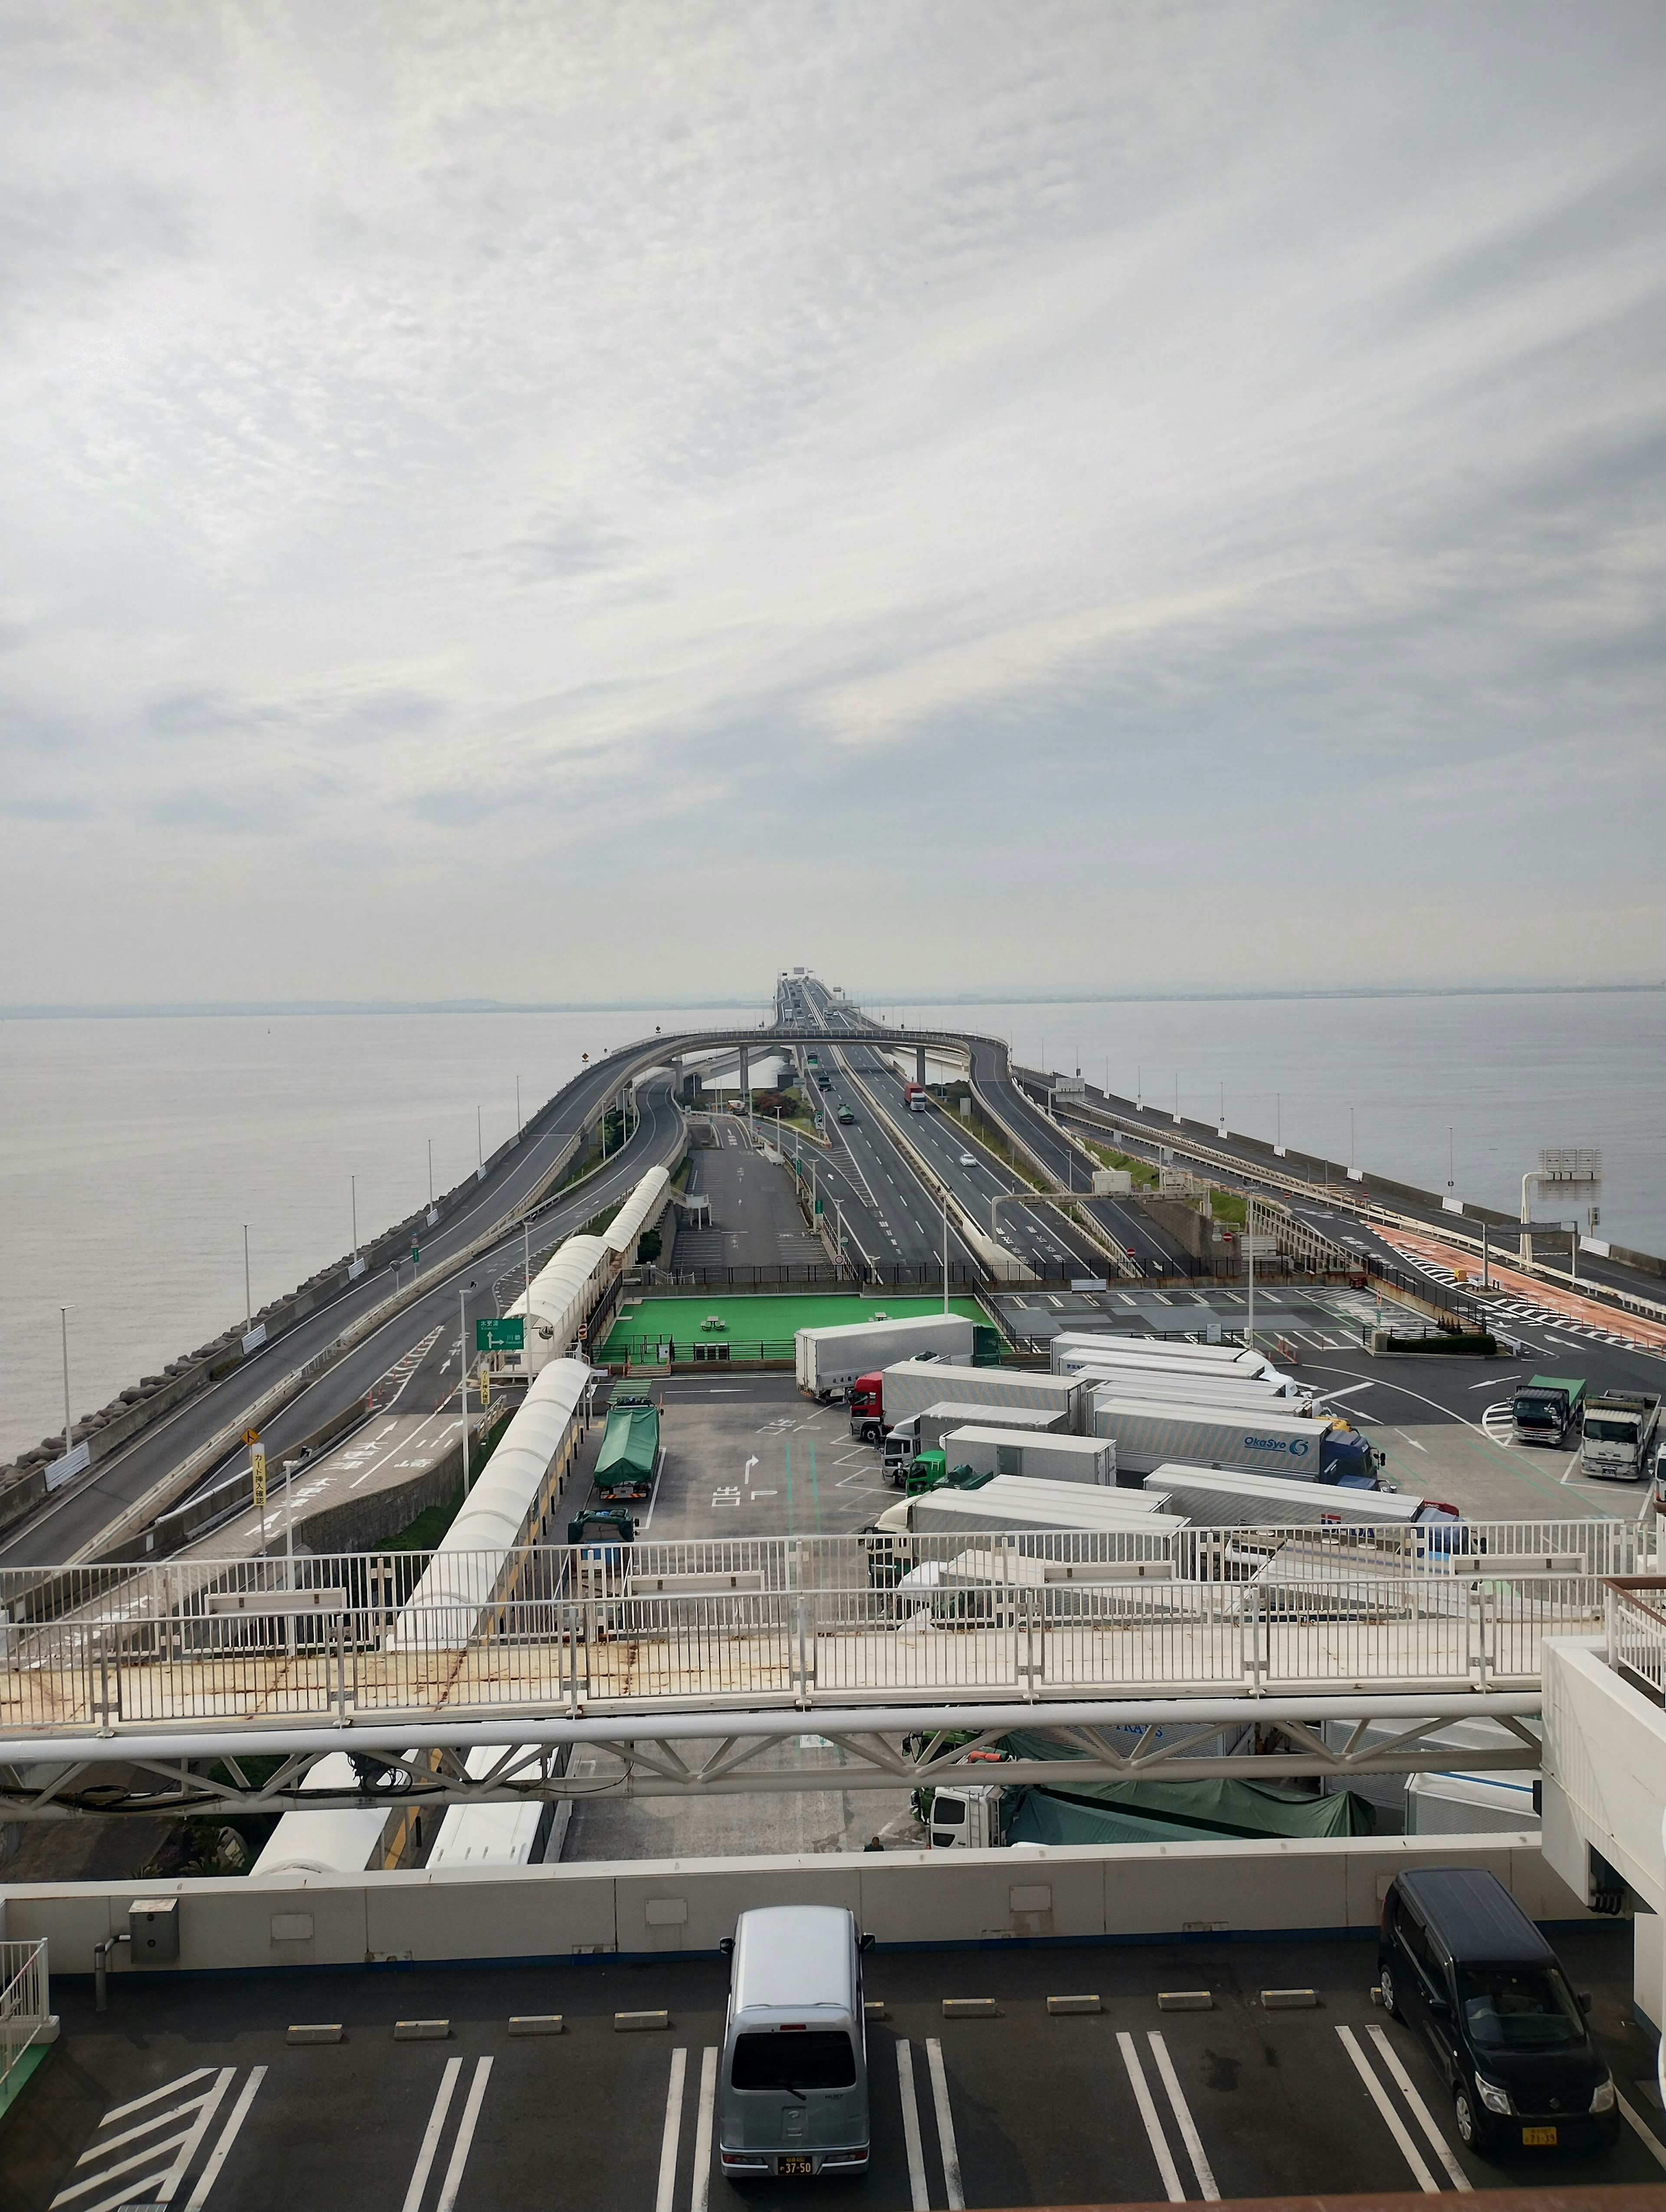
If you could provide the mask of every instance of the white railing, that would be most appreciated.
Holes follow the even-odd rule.
[[[0,1738],[405,1717],[550,1713],[946,1697],[1011,1698],[1374,1686],[1533,1686],[1545,1636],[1615,1632],[1613,1594],[1636,1534],[1628,1522],[1444,1524],[1431,1529],[1123,1529],[1119,1532],[695,1540],[608,1547],[314,1556],[297,1562],[295,1590],[280,1559],[68,1572],[8,1590],[0,1656]]]
[[[1640,1576],[1613,1578],[1605,1585],[1605,1622],[1608,1662],[1615,1670],[1629,1675],[1658,1702],[1666,1703],[1666,1577]]]
[[[31,2047],[49,2038],[51,2032],[50,1987],[46,1938],[27,1942],[0,1942],[0,2102],[11,2072]]]

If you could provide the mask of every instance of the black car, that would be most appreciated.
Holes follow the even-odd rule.
[[[1548,1942],[1494,1875],[1473,1869],[1416,1869],[1395,1877],[1384,1899],[1379,1942],[1379,1983],[1384,2011],[1420,2033],[1452,2093],[1456,2130],[1466,2146],[1528,2148],[1613,2144],[1620,2121],[1614,2080],[1590,2039],[1585,2016],[1590,1999],[1576,1996]]]

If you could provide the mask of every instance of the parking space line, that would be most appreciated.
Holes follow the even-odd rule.
[[[215,2147],[184,2209],[184,2212],[200,2212],[216,2184],[269,2069],[264,2064],[254,2067],[226,2122]]]
[[[1439,2186],[1362,2051],[1350,2027],[1340,2024],[1335,2030],[1362,2081],[1409,2166],[1420,2189],[1426,2193],[1439,2193]]]
[[[940,2040],[928,2038],[927,2050],[949,2212],[964,2212],[964,2200],[960,2166]]]
[[[671,2054],[670,2071],[656,2191],[655,2212],[672,2212],[687,2057],[687,2047],[677,2047]]]
[[[1384,2028],[1374,2025],[1369,2033],[1424,2133],[1457,2191],[1470,2191],[1473,2186],[1395,2051]]]
[[[453,2212],[494,2062],[490,2056],[478,2057],[435,2212]]]
[[[905,2146],[909,2178],[911,2212],[930,2212],[929,2197],[927,2189],[920,2124],[909,2040],[902,2037],[897,2045],[899,2082]]]
[[[1159,2031],[1148,2031],[1148,2039],[1194,2167],[1201,2192],[1205,2201],[1219,2201],[1220,2194],[1188,2103],[1182,2089],[1164,2037]]]
[[[1170,2203],[1184,2203],[1185,2192],[1169,2148],[1132,2034],[1125,2031],[1118,2031],[1117,2042]]]
[[[708,2212],[710,2172],[712,2159],[714,2099],[719,2052],[717,2047],[707,2046],[702,2051],[694,2158],[690,2212]]]
[[[418,2212],[438,2146],[439,2139],[462,2067],[461,2057],[448,2058],[419,2149],[417,2159],[402,2206],[402,2212]]]

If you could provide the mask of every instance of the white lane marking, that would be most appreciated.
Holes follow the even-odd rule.
[[[100,2128],[106,2127],[169,2096],[183,2091],[200,2081],[206,2079],[212,2069],[207,2067],[202,2067],[107,2112],[99,2124]]]
[[[1352,1396],[1364,1390],[1381,1387],[1376,1381],[1367,1381],[1335,1390],[1328,1390],[1318,1394],[1319,1397],[1327,1401]]]
[[[1207,2159],[1200,2136],[1170,2056],[1164,2036],[1158,2031],[1148,2031],[1148,2040],[1191,2160],[1202,2197],[1207,2201],[1218,2201],[1220,2194]]]
[[[96,2141],[76,2160],[76,2167],[81,2167],[149,2134],[155,2130],[184,2119],[187,2114],[198,2112],[213,2094],[211,2088],[173,2108],[158,2112],[118,2135]]]
[[[418,2212],[437,2148],[439,2139],[462,2066],[460,2057],[447,2060],[440,2085],[419,2149],[417,2159],[402,2206],[402,2212]]]
[[[1376,2025],[1370,2029],[1371,2037],[1435,2153],[1457,2191],[1467,2191],[1473,2186],[1395,2050],[1383,2027]]]
[[[964,2212],[964,2197],[945,2065],[939,2039],[928,2039],[926,2044],[949,2212]]]
[[[714,2100],[719,2051],[708,2045],[702,2051],[690,2212],[708,2212],[714,2125]]]
[[[170,2205],[238,2069],[234,2065],[222,2069],[213,2088],[204,2101],[201,2112],[179,2149],[178,2156],[156,2191],[155,2202]]]
[[[454,2212],[465,2171],[493,2064],[491,2056],[478,2058],[436,2208],[436,2212]]]
[[[1164,2136],[1132,2033],[1119,2030],[1116,2039],[1169,2202],[1184,2203],[1185,2192]]]
[[[215,2147],[183,2211],[200,2212],[220,2174],[269,2069],[264,2064],[254,2067],[222,2129]]]
[[[672,2212],[687,2059],[687,2047],[677,2047],[672,2053],[656,2191],[655,2212]]]
[[[1335,2030],[1359,2077],[1405,2159],[1420,2190],[1426,2193],[1439,2193],[1439,2185],[1423,2158],[1360,2047],[1350,2027],[1340,2024]]]
[[[911,2212],[930,2212],[929,2197],[926,2183],[920,2124],[910,2045],[907,2039],[898,2039],[897,2050],[904,2137],[909,2178]]]
[[[62,2191],[51,2201],[52,2209],[87,2197],[92,2191],[104,2187],[116,2177],[130,2174],[139,2167],[150,2166],[154,2171],[149,2179],[155,2179],[162,2170],[155,2163],[166,2154],[175,2152],[191,2136],[189,2128],[109,2166]],[[132,2197],[131,2187],[125,2187],[113,2197],[100,2200],[100,2208],[88,2208],[88,2212],[101,2212],[101,2206],[124,2203]]]

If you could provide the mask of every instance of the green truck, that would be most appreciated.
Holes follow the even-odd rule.
[[[1586,1385],[1584,1378],[1535,1375],[1517,1389],[1511,1408],[1515,1441],[1560,1447],[1567,1440],[1571,1431],[1577,1436],[1583,1424]]]
[[[594,1487],[600,1497],[610,1504],[626,1499],[647,1499],[653,1494],[660,1456],[660,1419],[657,1406],[650,1397],[615,1395],[609,1406],[605,1432],[594,1473]]]

